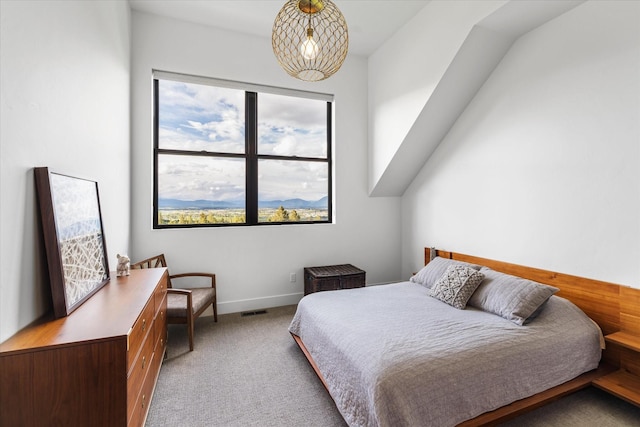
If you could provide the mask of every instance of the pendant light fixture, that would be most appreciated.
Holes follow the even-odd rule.
[[[306,81],[318,81],[326,79],[338,71],[346,57],[348,49],[348,31],[346,22],[341,12],[331,0],[288,0],[275,18],[272,34],[272,45],[275,56],[284,70],[293,77]]]

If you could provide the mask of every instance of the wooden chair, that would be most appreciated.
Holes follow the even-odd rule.
[[[213,308],[214,320],[217,323],[216,282],[215,274],[207,273],[181,273],[183,274],[169,275],[167,294],[167,322],[170,324],[186,324],[188,331],[190,350],[193,352],[194,320],[199,317],[211,304]],[[183,278],[186,277],[205,277],[210,278],[211,283],[211,287],[173,288],[171,279]],[[130,265],[132,269],[157,268],[168,267],[163,253],[161,254]]]

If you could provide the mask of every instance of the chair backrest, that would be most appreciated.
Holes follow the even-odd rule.
[[[132,269],[136,269],[155,268],[168,267],[165,259],[164,254],[160,254],[153,257],[131,264],[130,267]],[[168,287],[172,287],[170,279],[169,280]]]
[[[131,268],[135,269],[154,268],[166,267],[167,266],[164,254],[160,254],[150,258],[131,264]]]

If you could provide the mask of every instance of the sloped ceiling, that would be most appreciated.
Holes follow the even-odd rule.
[[[581,4],[584,0],[564,1],[514,1],[507,3],[473,27],[436,87],[425,102],[422,110],[376,182],[370,182],[370,196],[401,196],[402,195],[467,106],[515,41],[522,35]]]

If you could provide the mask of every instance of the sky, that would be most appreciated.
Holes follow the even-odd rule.
[[[61,239],[82,235],[101,233],[100,211],[97,186],[95,182],[59,174],[51,173],[49,177],[50,181],[52,200],[54,206],[56,227]]]
[[[197,84],[159,80],[159,148],[243,154],[245,145],[244,103],[244,91]],[[262,93],[258,93],[258,154],[326,158],[326,101]],[[160,155],[158,163],[159,197],[184,200],[242,200],[245,196],[245,161],[236,158]],[[259,200],[282,200],[296,198],[315,201],[327,195],[328,168],[326,163],[276,160],[259,160]]]

